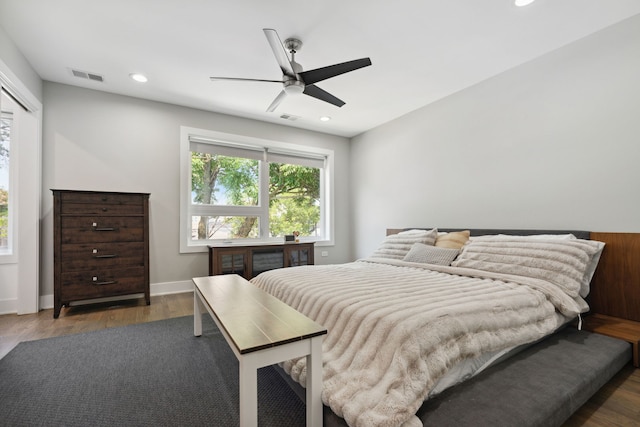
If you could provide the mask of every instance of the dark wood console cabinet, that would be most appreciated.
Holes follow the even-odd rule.
[[[314,243],[310,242],[304,243],[260,244],[253,245],[231,244],[209,246],[209,275],[232,274],[238,274],[248,280],[262,272],[272,269],[314,264]]]
[[[54,294],[54,318],[58,318],[62,307],[76,301],[143,293],[147,304],[150,305],[149,268],[149,238],[148,193],[125,193],[60,190],[54,190]]]

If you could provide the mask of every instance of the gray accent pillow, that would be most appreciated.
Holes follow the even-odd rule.
[[[420,243],[414,243],[412,247],[403,260],[405,261],[412,262],[432,264],[443,265],[450,265],[453,260],[459,255],[459,249],[446,248],[430,246]]]

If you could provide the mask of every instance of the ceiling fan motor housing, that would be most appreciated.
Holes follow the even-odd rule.
[[[299,94],[303,92],[305,88],[305,84],[302,81],[294,79],[287,79],[283,82],[284,88],[284,90],[288,95]],[[285,78],[287,77],[286,75]]]

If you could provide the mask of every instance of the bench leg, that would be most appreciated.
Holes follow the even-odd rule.
[[[194,289],[194,336],[198,336],[198,337],[202,335],[202,316],[204,309],[204,307],[200,299],[200,295],[197,289]]]
[[[250,354],[239,358],[239,379],[240,427],[255,427],[258,425],[257,404],[257,371],[258,367]]]
[[[310,339],[311,352],[306,358],[307,373],[306,384],[306,425],[313,427],[322,427],[323,423],[323,409],[321,397],[322,387],[322,336],[318,336]]]

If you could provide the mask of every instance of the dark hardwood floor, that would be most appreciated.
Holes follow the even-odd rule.
[[[77,333],[88,332],[107,328],[189,315],[193,314],[193,293],[183,293],[170,295],[151,297],[151,305],[147,306],[142,299],[128,300],[116,303],[87,305],[63,308],[59,318],[53,320],[53,309],[44,310],[36,314],[22,315],[0,315],[0,358],[4,356],[20,342]],[[563,425],[563,427],[579,427],[640,426],[640,369],[634,369],[630,363],[624,368]]]

